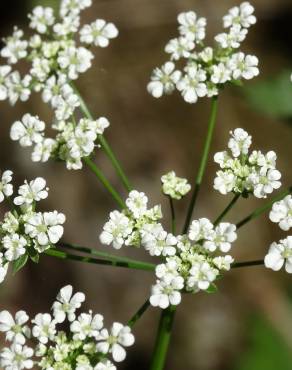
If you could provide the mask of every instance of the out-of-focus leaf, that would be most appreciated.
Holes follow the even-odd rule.
[[[12,267],[13,265],[13,274],[15,274],[23,268],[27,262],[28,258],[28,255],[26,254],[24,255],[23,255],[17,259],[17,260],[13,262]]]
[[[275,118],[292,118],[292,84],[290,78],[292,68],[290,72],[283,72],[277,76],[267,80],[255,83],[250,84],[246,84],[243,90],[248,101],[252,107],[260,112]]]
[[[277,370],[275,369],[284,370],[291,370],[292,366],[292,354],[287,345],[281,337],[270,324],[261,317],[258,317],[249,324],[250,331],[249,346],[248,351],[243,356],[241,360],[236,362],[240,364],[234,368],[236,370]]]

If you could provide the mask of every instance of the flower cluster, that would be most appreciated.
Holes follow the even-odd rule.
[[[236,226],[225,221],[215,226],[206,218],[193,221],[187,235],[176,236],[164,230],[163,226],[157,221],[162,216],[159,206],[147,210],[148,199],[144,194],[135,190],[130,193],[126,203],[127,209],[121,212],[117,211],[111,212],[110,219],[105,225],[99,239],[104,244],[111,245],[118,249],[125,245],[142,246],[152,256],[161,256],[165,262],[157,266],[156,271],[157,282],[152,288],[150,303],[154,306],[159,306],[164,309],[170,305],[178,305],[181,300],[181,292],[197,292],[201,290],[208,290],[222,270],[229,270],[234,259],[229,255],[218,255],[218,252],[228,253],[231,248],[231,244],[237,239]]]
[[[52,307],[52,313],[38,314],[29,322],[29,317],[25,311],[18,311],[14,317],[7,311],[0,312],[0,331],[6,333],[6,340],[12,343],[0,351],[0,367],[6,370],[12,370],[30,369],[35,366],[40,369],[53,370],[115,370],[116,366],[108,358],[111,353],[114,361],[119,362],[123,361],[127,355],[124,348],[134,344],[134,337],[129,327],[115,321],[110,330],[104,328],[104,317],[100,314],[95,314],[91,311],[76,315],[76,310],[80,308],[85,299],[85,295],[80,292],[73,294],[73,287],[69,285],[61,289]],[[66,318],[70,329],[66,332],[59,329],[58,325],[63,326]]]
[[[234,83],[238,84],[238,81],[244,79],[248,80],[253,78],[259,74],[258,63],[258,57],[251,55],[247,55],[238,50],[246,37],[250,26],[256,23],[256,17],[253,15],[254,9],[248,2],[243,2],[239,7],[235,7],[229,10],[228,14],[223,17],[223,27],[229,31],[222,33],[215,36],[216,47],[205,46],[204,42],[207,22],[205,18],[199,18],[195,12],[191,11],[179,14],[177,19],[179,24],[179,37],[169,41],[165,48],[165,52],[170,54],[170,60],[164,64],[161,68],[154,69],[148,88],[149,93],[158,98],[165,94],[170,94],[176,89],[181,92],[182,96],[187,103],[196,103],[199,97],[210,97],[218,95],[220,89],[224,87],[227,83]],[[183,70],[180,70],[174,63],[184,59],[185,63]],[[198,47],[202,49],[197,51]]]
[[[276,162],[277,156],[274,151],[269,151],[266,155],[259,151],[248,152],[252,142],[251,136],[244,129],[238,128],[231,132],[231,137],[228,143],[229,152],[225,151],[216,153],[214,157],[215,162],[219,164],[220,168],[214,181],[214,188],[222,194],[226,194],[231,192],[245,196],[251,193],[258,198],[266,198],[268,194],[272,193],[274,189],[278,189],[281,185],[281,174],[276,168]]]
[[[170,172],[166,174],[161,177],[162,187],[162,192],[166,195],[173,199],[175,199],[179,200],[187,194],[191,189],[191,185],[188,183],[187,179],[177,177],[174,171],[170,171]]]
[[[287,273],[292,273],[292,236],[288,236],[287,238],[281,240],[277,243],[273,242],[270,247],[268,253],[265,257],[265,266],[275,271],[280,270],[285,263],[285,269]],[[273,204],[273,206],[269,216],[271,221],[278,224],[281,229],[285,231],[289,231],[292,226],[292,196],[288,194],[285,198]]]
[[[95,55],[88,49],[92,45],[103,47],[108,46],[110,39],[117,37],[119,30],[111,23],[106,23],[102,18],[80,28],[80,11],[92,5],[92,0],[61,0],[59,16],[55,16],[52,8],[37,6],[29,16],[30,22],[29,27],[37,32],[25,41],[23,31],[15,27],[12,35],[4,40],[5,45],[1,52],[1,56],[6,59],[6,65],[0,66],[0,100],[9,99],[10,103],[15,104],[18,100],[27,101],[33,91],[41,93],[42,100],[54,110],[52,129],[57,131],[55,138],[45,137],[46,124],[37,117],[26,114],[22,120],[14,123],[11,130],[11,139],[19,141],[22,146],[34,146],[31,160],[44,162],[51,158],[65,160],[69,169],[80,169],[82,165],[81,159],[92,153],[97,139],[109,125],[108,121],[103,118],[96,120],[81,120],[76,124],[74,115],[76,110],[81,104],[80,98],[73,85],[73,81],[90,68]],[[29,72],[22,77],[19,71],[14,69],[15,64],[23,59],[29,63]],[[80,46],[77,41],[77,37],[84,45]]]
[[[8,170],[3,173],[0,185],[0,202],[7,200],[8,204],[12,206],[11,210],[5,213],[3,221],[0,224],[0,283],[4,280],[10,263],[12,263],[15,271],[25,264],[29,257],[36,263],[40,254],[59,242],[63,234],[63,225],[65,221],[65,215],[56,211],[50,212],[36,212],[36,202],[45,199],[48,195],[48,189],[46,186],[46,181],[42,178],[37,178],[29,182],[25,181],[18,189],[18,195],[13,198],[13,203],[11,197],[13,194],[13,185],[11,184],[13,172]]]

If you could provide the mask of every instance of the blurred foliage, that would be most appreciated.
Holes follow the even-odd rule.
[[[292,354],[287,345],[282,338],[268,322],[264,320],[263,316],[254,318],[249,326],[250,330],[249,335],[250,344],[249,349],[243,356],[239,366],[235,370],[277,370],[275,369],[284,370],[291,370],[292,358]]]
[[[60,0],[42,0],[41,2],[38,0],[31,0],[29,5],[32,8],[39,5],[46,7],[47,6],[54,8],[56,10],[60,9],[59,8]]]
[[[292,85],[290,78],[291,71],[285,71],[275,77],[245,86],[244,91],[246,97],[251,106],[258,111],[274,118],[292,118]]]

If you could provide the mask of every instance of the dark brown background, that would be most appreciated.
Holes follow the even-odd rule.
[[[94,7],[84,13],[83,22],[92,21],[97,18],[104,18],[115,23],[120,31],[120,36],[105,50],[97,49],[93,68],[77,82],[94,115],[107,117],[112,124],[106,135],[135,187],[149,195],[151,204],[162,202],[167,223],[168,205],[160,194],[160,176],[173,168],[180,176],[193,180],[198,164],[211,102],[205,99],[194,105],[188,105],[176,94],[157,101],[145,91],[153,67],[163,64],[167,57],[163,52],[165,42],[176,35],[176,13],[191,9],[208,18],[208,38],[212,41],[213,35],[221,30],[221,18],[231,6],[236,5],[235,1],[193,0],[94,0]],[[168,361],[167,370],[221,370],[238,369],[242,360],[252,345],[250,333],[253,329],[254,317],[263,317],[287,348],[292,349],[292,314],[290,296],[291,277],[284,273],[275,274],[260,267],[229,272],[219,284],[220,292],[215,295],[201,294],[185,296],[178,311]],[[68,282],[87,294],[87,307],[104,314],[108,325],[114,320],[126,322],[147,297],[154,278],[152,273],[60,261],[43,256],[37,266],[30,263],[14,277],[9,277],[0,289],[0,309],[18,310],[25,309],[32,315],[48,310],[58,290]],[[67,215],[64,240],[101,249],[98,236],[109,212],[116,206],[91,173],[86,169],[76,172],[66,170],[64,164],[48,163],[44,165],[33,164],[30,160],[30,152],[9,140],[10,125],[25,113],[38,114],[49,123],[52,114],[36,95],[27,103],[19,103],[13,108],[5,102],[0,104],[1,119],[0,130],[0,170],[13,169],[18,183],[41,175],[46,178],[50,188],[49,199],[43,202],[44,209],[58,209]],[[268,118],[252,110],[238,90],[229,88],[220,96],[219,115],[211,155],[225,147],[230,129],[242,127],[252,133],[254,148],[265,151],[274,149],[279,155],[278,166],[282,173],[284,187],[292,183],[291,164],[291,145],[292,133],[290,123]],[[261,80],[277,74],[284,68],[291,68],[291,37],[292,0],[255,0],[259,22],[252,29],[243,47],[244,51],[256,54],[260,58]],[[263,256],[271,242],[283,236],[277,227],[263,216],[239,231],[239,239],[232,251],[237,260],[257,259]],[[159,313],[159,309],[150,309],[135,327],[136,345],[130,349],[127,360],[119,369],[148,369]],[[54,1],[9,0],[0,2],[1,37],[10,33],[14,24],[26,28],[26,15],[35,4],[48,4]],[[230,200],[211,189],[216,168],[210,160],[194,217],[215,217]],[[238,221],[265,201],[255,199],[241,200],[228,217],[231,222]],[[109,163],[99,150],[96,161],[117,188],[123,190]],[[121,254],[145,260],[149,259],[143,251],[123,248]],[[189,198],[177,204],[179,219],[183,220]]]

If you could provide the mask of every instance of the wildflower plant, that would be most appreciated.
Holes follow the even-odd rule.
[[[215,36],[215,46],[204,45],[207,21],[192,11],[178,14],[178,37],[169,41],[164,49],[171,58],[161,67],[154,70],[147,89],[156,99],[177,89],[187,103],[193,103],[205,96],[211,98],[211,110],[205,141],[197,174],[193,182],[179,176],[172,170],[161,176],[161,193],[168,198],[171,218],[169,229],[164,219],[161,204],[153,205],[145,193],[132,187],[129,180],[104,135],[109,123],[105,117],[94,119],[75,84],[79,76],[91,67],[94,56],[92,47],[106,48],[111,40],[119,35],[116,26],[101,19],[80,27],[80,12],[91,5],[91,0],[61,0],[59,14],[55,14],[51,8],[37,6],[29,16],[29,25],[35,34],[25,40],[23,31],[15,27],[12,36],[6,38],[1,55],[7,62],[0,67],[0,100],[9,100],[13,106],[18,100],[27,101],[32,92],[40,93],[44,102],[51,106],[53,113],[50,128],[57,134],[53,137],[46,137],[46,123],[41,119],[28,113],[12,124],[10,136],[23,147],[33,147],[32,162],[45,162],[51,159],[65,162],[68,169],[82,169],[84,164],[93,172],[116,202],[118,208],[111,211],[99,235],[100,243],[118,250],[123,247],[142,249],[153,258],[154,263],[136,260],[61,241],[65,216],[57,211],[49,212],[37,212],[37,203],[49,195],[44,178],[27,181],[14,193],[11,170],[4,171],[0,183],[0,202],[6,202],[8,209],[0,226],[0,281],[3,283],[10,263],[16,273],[30,259],[37,263],[41,253],[60,259],[149,271],[153,274],[153,282],[146,300],[125,325],[115,322],[109,330],[104,327],[102,315],[89,312],[77,313],[85,299],[84,293],[74,293],[71,284],[61,289],[52,307],[52,313],[38,314],[30,321],[25,311],[18,311],[15,316],[6,311],[0,312],[0,330],[11,344],[0,351],[0,366],[7,370],[29,369],[36,366],[41,369],[115,370],[117,363],[126,358],[125,348],[134,345],[133,327],[150,306],[161,308],[161,317],[150,370],[160,370],[164,368],[172,325],[177,307],[183,300],[183,294],[195,294],[201,291],[213,293],[217,290],[217,281],[231,269],[255,265],[263,265],[276,271],[285,266],[287,273],[292,273],[292,235],[272,244],[264,260],[235,262],[232,252],[233,244],[238,240],[238,230],[247,223],[270,209],[270,220],[287,232],[292,226],[292,209],[291,186],[237,223],[226,220],[227,214],[240,198],[266,198],[281,187],[281,174],[276,165],[277,155],[273,150],[266,153],[256,150],[251,151],[252,137],[242,128],[233,128],[226,150],[214,154],[214,160],[219,166],[214,179],[214,189],[224,196],[232,192],[233,197],[216,219],[211,221],[206,215],[193,219],[193,213],[203,180],[211,146],[218,109],[218,96],[229,83],[239,85],[245,80],[250,80],[259,74],[257,57],[241,52],[241,45],[252,25],[256,23],[253,6],[247,2],[232,8],[223,18],[224,32]],[[92,159],[96,146],[100,146],[107,156],[125,188],[127,196],[118,193]],[[183,229],[177,230],[176,203],[191,193]],[[22,62],[27,62],[29,72],[23,77],[15,67]],[[66,321],[68,330],[58,327]]]

